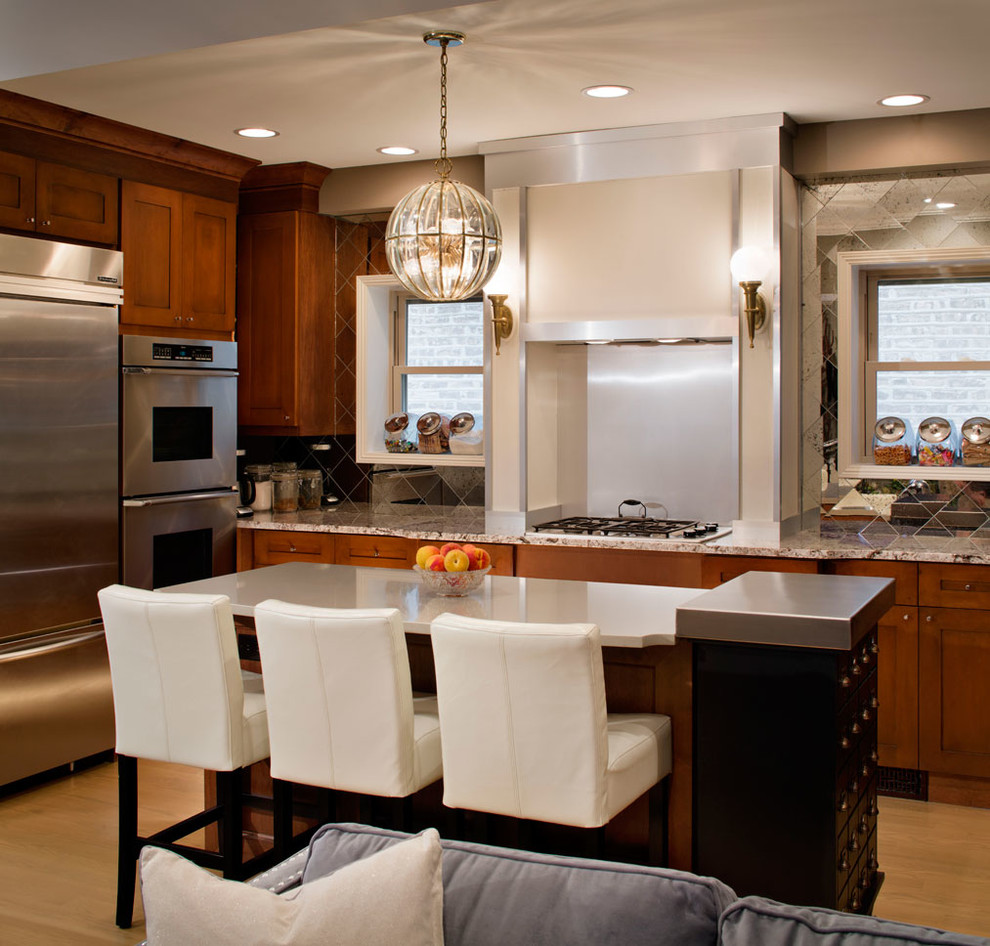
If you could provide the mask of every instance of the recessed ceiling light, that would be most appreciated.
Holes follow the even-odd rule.
[[[933,202],[933,199],[929,197],[930,198],[924,198],[923,201],[924,203],[929,204]]]
[[[270,138],[278,136],[278,132],[274,130],[260,127],[248,127],[244,128],[235,129],[235,133],[240,136],[248,138]]]
[[[929,101],[929,96],[921,94],[901,94],[897,95],[889,96],[879,100],[878,104],[889,107],[905,107],[917,105]]]
[[[406,156],[418,153],[417,149],[403,146],[388,146],[375,149],[380,153],[385,155],[402,156]]]
[[[935,204],[936,208],[942,210],[951,209],[957,206],[955,202],[938,202]]]
[[[615,85],[601,85],[584,88],[581,92],[589,97],[602,98],[616,98],[625,96],[629,94],[633,91],[630,87]]]

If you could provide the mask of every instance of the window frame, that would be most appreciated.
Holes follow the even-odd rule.
[[[990,362],[970,360],[924,362],[880,362],[877,358],[877,327],[876,288],[881,280],[897,280],[979,277],[990,279],[990,247],[971,248],[840,252],[837,257],[838,369],[838,474],[845,478],[915,478],[990,481],[990,468],[953,466],[949,467],[885,466],[872,463],[872,432],[876,414],[876,374],[881,371],[935,371],[990,370]]]
[[[410,303],[424,304],[424,300],[407,291],[393,291],[390,295],[390,307],[392,314],[390,330],[390,342],[391,364],[388,399],[392,412],[404,411],[404,382],[407,376],[418,374],[434,375],[439,374],[472,374],[485,375],[484,354],[480,365],[427,366],[411,366],[406,364],[406,330],[407,308]],[[484,347],[484,296],[480,294],[460,302],[475,302],[482,306],[482,343]]]

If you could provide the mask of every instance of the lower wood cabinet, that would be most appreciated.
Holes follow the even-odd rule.
[[[921,768],[934,773],[984,778],[990,777],[990,617],[986,611],[978,610],[922,607],[919,611],[920,654],[919,693],[921,711],[919,760]]]
[[[785,559],[769,557],[751,556],[700,555],[701,565],[701,587],[713,588],[750,571],[764,571],[794,573],[818,573],[818,564],[817,560],[797,559]]]
[[[441,544],[440,540],[419,539],[400,536],[385,536],[362,533],[338,533],[264,529],[240,529],[238,533],[238,571],[293,561],[306,561],[366,567],[411,568],[415,563],[416,550],[424,544]],[[482,547],[489,552],[492,561],[491,574],[514,575],[514,545],[484,543]]]
[[[579,547],[521,545],[516,547],[515,574],[522,577],[577,580],[687,587],[701,587],[702,565],[703,555],[691,553],[674,553],[636,550],[583,548]]]
[[[878,665],[878,744],[880,765],[887,767],[919,769],[918,608],[896,605],[878,621],[879,656]]]

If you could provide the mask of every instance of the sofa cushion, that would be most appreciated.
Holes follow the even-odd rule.
[[[715,946],[718,918],[736,895],[720,881],[671,870],[526,852],[443,839],[444,934],[446,946],[503,946],[514,943],[536,946]],[[339,824],[323,826],[312,839],[303,876],[304,885],[401,841],[409,835],[362,825]]]
[[[442,946],[442,893],[439,837],[433,829],[358,863],[280,896],[261,888],[219,878],[170,851],[148,846],[141,853],[141,876],[148,946],[188,946],[199,942],[213,946],[358,946]]]
[[[898,946],[903,943],[918,946],[990,946],[990,940],[980,937],[964,935],[864,916],[853,915],[825,909],[792,906],[757,897],[747,897],[738,901],[726,910],[719,923],[719,946]]]

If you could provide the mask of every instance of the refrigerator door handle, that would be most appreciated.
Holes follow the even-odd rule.
[[[87,631],[71,637],[47,643],[36,644],[0,653],[0,664],[69,649],[89,641],[104,637],[105,633],[101,624],[96,630]]]
[[[126,508],[136,508],[156,506],[193,501],[215,500],[232,496],[237,491],[233,489],[207,492],[175,494],[141,499],[126,499],[122,501],[122,506]]]
[[[125,366],[121,368],[122,374],[139,375],[163,375],[189,377],[194,377],[201,381],[213,378],[236,378],[240,375],[237,370],[195,369],[167,368],[161,367]]]

